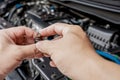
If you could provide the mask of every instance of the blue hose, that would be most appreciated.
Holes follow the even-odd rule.
[[[18,9],[24,6],[21,4],[16,4],[15,7],[16,5],[16,9]]]
[[[97,53],[102,56],[111,60],[120,65],[120,59],[119,59],[116,57],[106,52],[100,51],[101,50],[96,50]]]

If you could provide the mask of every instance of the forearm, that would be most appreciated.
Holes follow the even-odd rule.
[[[96,55],[96,57],[90,59],[85,61],[85,63],[83,59],[83,64],[79,65],[79,68],[75,68],[77,69],[79,70],[74,70],[77,72],[74,72],[76,76],[72,78],[75,80],[120,80],[120,66],[112,62],[106,60]]]

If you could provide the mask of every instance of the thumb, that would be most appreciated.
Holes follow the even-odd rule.
[[[43,40],[45,41],[40,41],[37,43],[36,44],[36,48],[41,52],[51,56],[52,54],[52,50],[54,49],[53,46],[54,48],[54,43],[53,42],[55,41]]]
[[[42,55],[38,50],[35,45],[36,44],[30,44],[32,45],[19,46],[19,48],[21,51],[20,50],[21,54],[21,57],[20,55],[21,59],[27,58],[31,57],[29,58],[34,58],[36,54],[37,56],[38,53],[41,54],[41,58],[42,56]]]

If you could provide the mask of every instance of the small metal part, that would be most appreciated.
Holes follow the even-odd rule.
[[[41,40],[43,40],[41,38],[41,34],[38,32],[35,37],[34,40],[35,44],[36,43]]]

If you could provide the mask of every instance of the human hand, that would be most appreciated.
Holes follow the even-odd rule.
[[[32,30],[26,27],[16,27],[12,28],[0,30],[0,79],[4,78],[6,75],[7,74],[12,70],[16,68],[22,61],[23,60],[27,58],[34,58],[32,57],[37,56],[39,57],[43,55],[39,54],[36,54],[35,56],[36,50],[37,52],[34,42],[34,35],[36,35],[36,33]]]
[[[55,23],[57,24],[54,24],[40,31],[41,35],[42,36],[44,37],[54,35],[60,35],[60,38],[55,40],[48,41],[48,40],[41,41],[36,44],[36,46],[40,51],[41,52],[46,54],[50,56],[53,61],[52,63],[51,61],[51,65],[55,66],[56,65],[59,70],[64,74],[75,80],[83,80],[77,77],[79,76],[83,76],[84,75],[79,73],[82,72],[84,72],[85,66],[83,65],[85,65],[90,61],[95,58],[98,57],[98,56],[92,46],[86,35],[86,34],[80,27],[80,26],[75,25],[71,25],[59,23]]]

